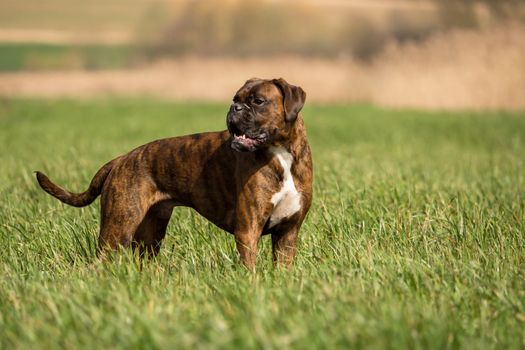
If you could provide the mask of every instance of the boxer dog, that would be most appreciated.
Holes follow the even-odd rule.
[[[37,179],[43,190],[66,204],[77,207],[87,206],[101,194],[101,217],[98,252],[131,246],[139,249],[140,254],[158,254],[174,206],[186,206],[192,208],[220,228],[234,235],[241,261],[250,271],[255,269],[257,244],[262,235],[271,234],[273,259],[276,264],[289,265],[293,262],[299,230],[312,202],[312,160],[303,120],[300,114],[307,94],[299,87],[288,84],[284,79],[263,80],[254,78],[249,80],[237,91],[227,115],[227,130],[157,140],[139,147],[105,164],[96,174],[85,193],[73,193],[54,184],[42,172],[36,172]]]

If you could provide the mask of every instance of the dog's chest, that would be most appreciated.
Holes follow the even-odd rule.
[[[285,149],[281,147],[271,147],[270,152],[276,157],[283,169],[283,180],[281,189],[272,196],[271,201],[273,205],[273,210],[269,222],[269,228],[271,228],[287,218],[298,212],[301,208],[301,195],[297,190],[293,178],[291,170],[293,161],[293,156]]]

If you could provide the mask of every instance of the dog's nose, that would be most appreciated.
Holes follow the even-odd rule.
[[[243,105],[239,103],[235,103],[231,105],[231,110],[237,112],[241,111],[243,109]]]
[[[230,109],[230,111],[227,116],[227,121],[228,125],[232,125],[237,123],[238,122],[240,118],[239,114],[235,113],[234,110],[234,106],[232,105]]]

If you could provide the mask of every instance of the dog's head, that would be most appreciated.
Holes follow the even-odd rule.
[[[306,94],[300,87],[288,84],[283,78],[268,80],[254,78],[249,80],[238,90],[233,99],[233,103],[227,115],[227,126],[232,138],[231,146],[234,150],[242,152],[250,152],[283,142],[289,138],[291,128],[295,122],[305,102]]]

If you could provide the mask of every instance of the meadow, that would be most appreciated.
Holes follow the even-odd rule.
[[[131,252],[122,252],[110,261],[101,264],[94,255],[98,221],[98,202],[82,210],[66,206],[39,190],[32,171],[43,170],[56,182],[74,191],[84,190],[100,165],[112,158],[152,139],[224,128],[227,103],[176,103],[150,99],[99,98],[90,100],[0,99],[0,344],[0,349],[24,348],[193,348],[273,348],[514,349],[525,348],[525,113],[426,112],[382,109],[365,105],[309,105],[303,110],[315,164],[314,203],[302,229],[295,266],[289,272],[273,269],[268,236],[261,240],[257,272],[252,275],[238,264],[233,238],[184,207],[175,209],[159,258],[142,264]]]

